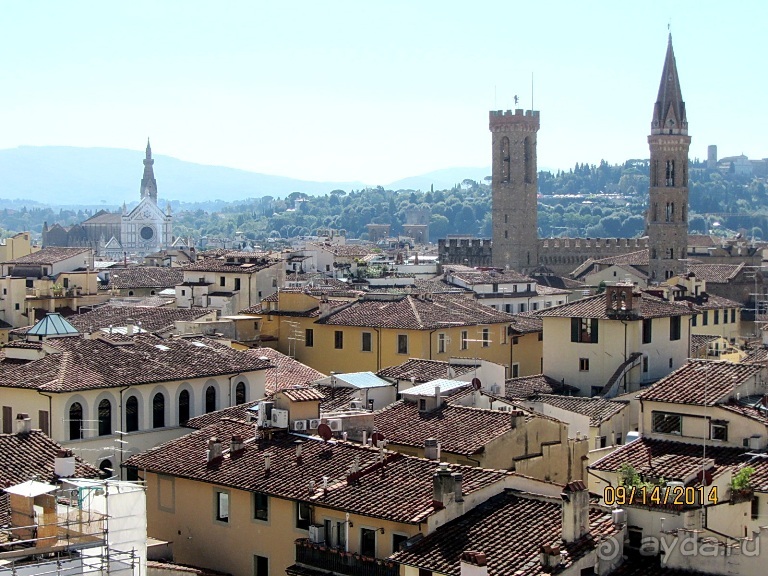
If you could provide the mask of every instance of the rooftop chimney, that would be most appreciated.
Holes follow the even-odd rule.
[[[19,413],[16,417],[16,428],[17,434],[28,434],[31,430],[31,419],[27,413]]]
[[[463,476],[460,472],[455,472],[451,474],[453,482],[454,488],[454,500],[457,502],[463,502]]]
[[[454,485],[455,479],[453,478],[451,469],[448,463],[442,461],[433,475],[433,507],[438,510],[444,508],[448,500],[454,496]]]
[[[62,478],[75,476],[75,458],[73,454],[70,450],[60,449],[57,454],[54,461],[54,471],[55,475]]]
[[[131,318],[127,318],[126,321],[126,335],[128,336],[132,336],[134,332],[134,325],[135,327],[134,320]]]
[[[230,450],[230,454],[234,454],[239,452],[244,449],[244,441],[242,435],[233,435],[231,439]]]
[[[555,568],[561,563],[561,550],[559,546],[542,545],[540,548],[540,563],[543,568]]]
[[[442,404],[441,397],[441,389],[439,385],[437,385],[436,384],[434,393],[435,399],[435,408],[439,408]]]
[[[589,493],[583,481],[579,480],[566,484],[560,496],[563,502],[562,511],[562,539],[567,543],[574,542],[589,532]]]
[[[438,440],[434,438],[429,438],[425,440],[425,458],[432,460],[440,460],[440,445]]]
[[[221,443],[217,437],[211,437],[208,442],[207,457],[207,461],[210,462],[222,456],[222,448]]]
[[[469,550],[462,553],[461,560],[460,576],[487,576],[488,572],[487,559],[485,553],[477,551],[471,551]]]

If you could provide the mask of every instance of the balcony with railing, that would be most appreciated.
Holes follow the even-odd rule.
[[[309,567],[323,570],[346,576],[398,576],[399,572],[398,565],[388,560],[373,558],[313,543],[308,539],[298,539],[296,543],[296,563]]]

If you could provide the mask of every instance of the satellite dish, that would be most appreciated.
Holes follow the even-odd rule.
[[[480,390],[481,386],[481,382],[479,378],[476,377],[472,379],[471,382],[472,385],[475,390]]]
[[[383,433],[379,432],[374,432],[371,436],[371,440],[373,444],[373,445],[378,447],[379,443],[384,441],[385,437]]]
[[[330,427],[326,424],[320,424],[318,427],[318,435],[326,442],[332,438],[332,431]]]

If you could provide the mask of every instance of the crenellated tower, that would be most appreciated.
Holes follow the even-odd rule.
[[[525,273],[538,266],[537,190],[537,133],[540,128],[538,111],[517,109],[513,111],[489,111],[489,125],[492,136],[492,258],[493,266],[510,268]]]
[[[651,281],[659,282],[685,271],[684,260],[687,256],[688,212],[688,155],[691,139],[688,133],[688,124],[670,34],[657,100],[654,107],[651,133],[648,137],[650,152],[650,191],[649,206],[646,219],[646,230],[649,240]]]
[[[143,161],[144,169],[140,190],[140,196],[143,200],[144,196],[149,196],[156,205],[157,202],[157,184],[154,175],[153,168],[154,160],[152,159],[150,143],[149,139],[148,139],[145,158]]]

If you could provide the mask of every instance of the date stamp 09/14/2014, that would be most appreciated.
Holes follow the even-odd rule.
[[[687,487],[674,485],[676,486],[656,486],[652,487],[640,486],[631,486],[605,487],[603,494],[604,503],[609,506],[617,505],[622,506],[627,505],[650,506],[692,506],[706,504],[718,504],[718,487],[691,486]]]

